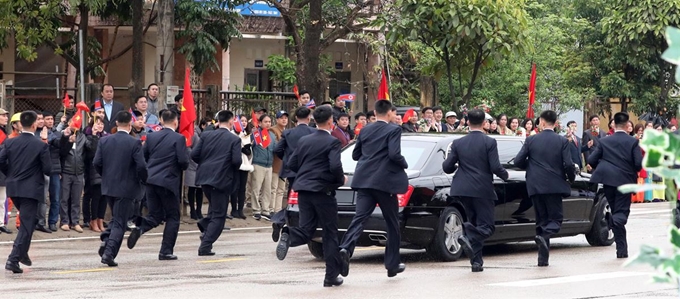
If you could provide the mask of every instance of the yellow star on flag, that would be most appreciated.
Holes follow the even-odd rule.
[[[267,140],[267,136],[263,136],[263,138],[262,136],[263,140]]]

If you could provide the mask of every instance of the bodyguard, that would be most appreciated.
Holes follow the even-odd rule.
[[[6,140],[0,152],[0,171],[6,175],[7,196],[11,198],[20,215],[21,224],[11,252],[6,263],[5,269],[17,273],[23,272],[19,265],[21,263],[30,267],[32,263],[28,255],[31,239],[37,223],[37,217],[38,202],[45,202],[45,194],[44,190],[45,182],[44,176],[48,176],[51,171],[51,161],[48,145],[35,137],[37,114],[32,111],[24,111],[20,117],[20,122],[23,128],[22,134],[15,138]]]
[[[102,263],[114,268],[118,264],[114,261],[119,251],[126,228],[126,224],[133,214],[134,200],[139,198],[142,184],[147,178],[147,171],[142,150],[141,142],[130,135],[132,115],[127,111],[120,111],[116,115],[117,132],[100,140],[93,161],[94,168],[102,176],[101,192],[112,208],[112,219],[109,223],[108,227],[100,236],[102,243],[99,249],[99,253]]]
[[[639,140],[629,135],[626,131],[629,118],[627,113],[619,112],[614,115],[615,131],[613,135],[602,138],[599,145],[588,158],[588,164],[595,169],[589,181],[603,184],[603,190],[606,198],[611,208],[611,215],[607,215],[607,221],[614,234],[616,244],[617,258],[627,258],[628,254],[625,225],[629,216],[631,203],[630,194],[623,194],[618,191],[618,187],[625,184],[635,184],[637,180],[637,174],[642,168],[642,154],[639,145]]]
[[[481,130],[485,119],[485,114],[482,110],[476,109],[468,112],[469,126],[469,134],[453,142],[448,156],[442,166],[445,173],[451,174],[457,169],[456,163],[460,165],[452,180],[450,196],[460,197],[467,215],[467,220],[464,225],[465,235],[458,236],[458,240],[469,259],[472,267],[472,272],[483,272],[482,248],[485,240],[495,232],[494,217],[494,211],[495,203],[498,199],[493,186],[493,173],[504,180],[508,180],[508,173],[500,164],[496,140],[488,136]]]
[[[200,139],[191,152],[191,157],[198,165],[196,172],[196,184],[201,186],[209,202],[208,216],[196,223],[202,233],[200,246],[198,250],[198,256],[211,256],[216,254],[212,251],[213,244],[220,236],[225,224],[229,196],[237,185],[234,180],[240,176],[238,172],[242,162],[241,153],[241,139],[231,132],[233,126],[234,116],[232,112],[224,110],[217,113],[217,117],[219,124],[219,128],[212,131],[207,131],[202,134]]]
[[[128,239],[128,248],[132,249],[141,235],[158,226],[164,220],[165,225],[161,247],[158,260],[174,260],[178,259],[173,253],[180,225],[180,180],[182,172],[187,169],[189,162],[186,147],[185,137],[174,131],[178,124],[177,114],[170,110],[165,110],[161,116],[164,128],[160,131],[147,135],[147,139],[142,151],[148,167],[148,174],[146,190],[146,197],[149,216],[137,218],[135,226]]]
[[[567,180],[573,182],[575,178],[575,169],[571,157],[568,140],[554,131],[554,127],[557,120],[557,114],[553,111],[548,110],[541,113],[540,118],[540,123],[542,130],[539,134],[528,137],[519,153],[515,157],[514,164],[521,169],[526,169],[526,182],[528,194],[533,203],[536,219],[536,232],[535,241],[538,247],[538,267],[544,267],[549,265],[549,255],[550,237],[560,231],[563,218],[562,198],[571,195],[571,188]]]

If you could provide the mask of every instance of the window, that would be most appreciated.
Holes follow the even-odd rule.
[[[508,162],[515,158],[517,154],[521,149],[524,143],[520,140],[497,140],[497,144],[499,156],[500,164],[508,164]]]
[[[244,73],[244,82],[243,91],[271,91],[271,82],[269,79],[269,71],[265,70],[249,69],[245,69]]]
[[[431,154],[436,143],[410,140],[402,140],[401,145],[401,153],[407,161],[409,170],[421,170],[427,160]],[[354,143],[347,146],[341,153],[341,162],[345,173],[349,174],[353,174],[356,168],[357,162],[352,159],[352,154],[355,145]]]

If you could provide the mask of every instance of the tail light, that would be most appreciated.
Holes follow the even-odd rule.
[[[298,192],[297,192],[292,189],[291,189],[288,196],[288,204],[290,205],[294,205],[298,204]]]
[[[402,194],[398,194],[397,197],[398,203],[398,207],[402,208],[406,206],[408,206],[407,205],[414,190],[414,187],[410,185],[409,185],[407,190],[406,193]]]

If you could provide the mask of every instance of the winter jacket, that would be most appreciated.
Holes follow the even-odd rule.
[[[269,132],[268,138],[270,139],[270,143],[268,147],[264,148],[260,145],[256,145],[254,138],[251,134],[252,151],[253,155],[252,162],[255,165],[261,166],[267,168],[271,168],[273,164],[274,153],[273,152],[275,148],[277,143],[275,134],[273,132]]]
[[[62,174],[77,175],[85,175],[85,151],[92,148],[92,144],[84,134],[79,131],[76,135],[75,149],[74,147],[74,143],[69,142],[69,136],[62,135],[60,139],[60,151]]]

